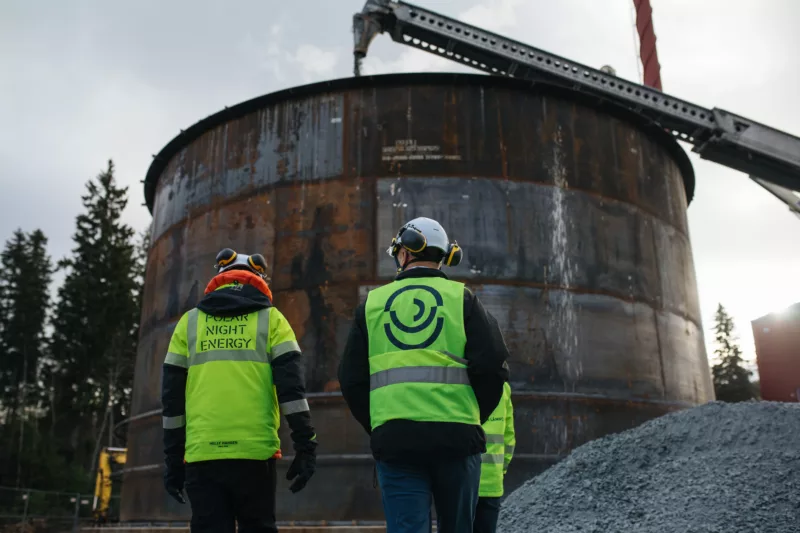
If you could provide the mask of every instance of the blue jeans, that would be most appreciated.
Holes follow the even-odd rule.
[[[472,533],[473,524],[478,498],[481,459],[480,454],[454,460],[444,460],[405,464],[378,461],[377,468],[387,526],[387,533],[431,533],[430,509],[432,502],[435,506],[440,533]]]

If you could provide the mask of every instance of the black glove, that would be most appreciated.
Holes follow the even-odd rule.
[[[166,468],[164,474],[164,485],[167,493],[180,503],[185,505],[186,501],[182,493],[183,491],[185,480],[185,468],[183,462],[170,461],[169,458],[166,462]]]
[[[314,473],[316,468],[316,455],[314,451],[297,451],[295,457],[286,474],[286,479],[291,480],[298,477],[290,487],[291,492],[295,493],[303,489]]]

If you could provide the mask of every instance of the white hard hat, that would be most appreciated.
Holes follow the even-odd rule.
[[[237,269],[243,269],[248,270],[262,277],[266,277],[267,263],[262,254],[254,254],[250,255],[240,254],[229,248],[225,248],[218,253],[216,258],[215,269],[220,273],[230,270]]]
[[[462,252],[457,243],[450,243],[446,233],[440,223],[432,219],[424,217],[418,217],[408,222],[400,228],[387,251],[389,255],[395,257],[401,246],[413,254],[418,254],[427,249],[433,248],[440,251],[445,264],[449,266],[457,266],[462,258]]]

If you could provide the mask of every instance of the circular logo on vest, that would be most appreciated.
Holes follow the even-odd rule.
[[[388,313],[390,322],[384,324],[384,330],[388,339],[395,347],[405,350],[426,348],[435,342],[441,333],[444,325],[444,317],[436,317],[438,309],[443,306],[443,300],[441,295],[437,290],[425,285],[407,285],[397,290],[390,296],[385,305],[384,313]],[[393,328],[403,333],[402,337],[410,342],[404,342],[398,339],[393,332]]]

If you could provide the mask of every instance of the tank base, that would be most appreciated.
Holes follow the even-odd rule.
[[[386,529],[385,525],[315,525],[311,526],[297,525],[286,525],[278,523],[279,530],[282,532],[293,533],[385,533]],[[153,526],[131,525],[115,525],[106,527],[82,527],[79,531],[86,532],[129,533],[187,533],[191,530],[188,525],[174,526]]]

